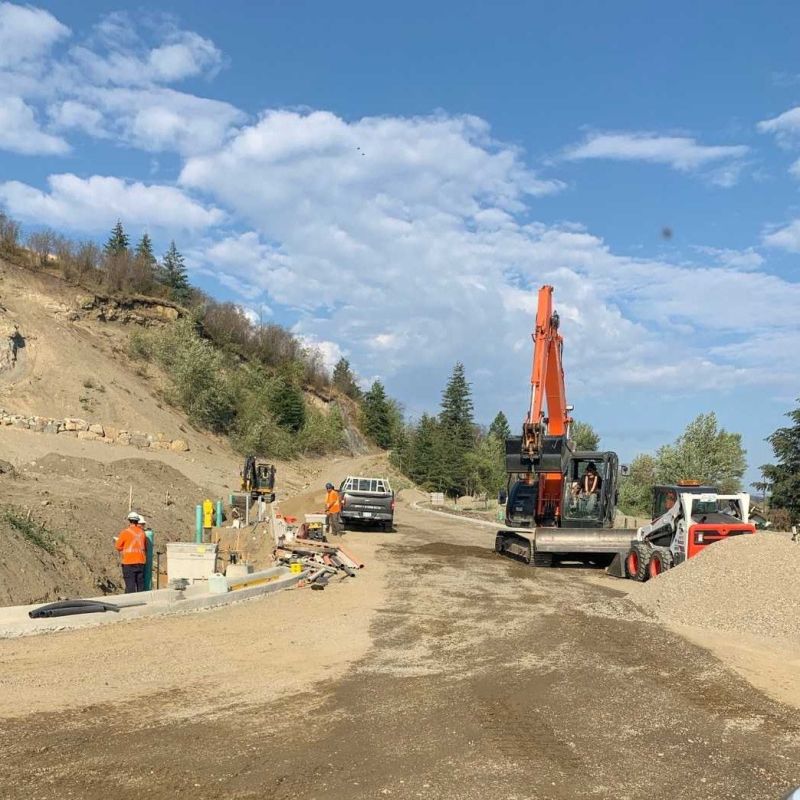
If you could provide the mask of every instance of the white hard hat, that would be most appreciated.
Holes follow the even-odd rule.
[[[139,517],[137,524],[141,525],[142,526],[146,526],[146,522],[144,518],[140,516]]]
[[[137,523],[142,519],[138,513],[132,511],[127,515],[127,519],[132,522],[136,522]]]

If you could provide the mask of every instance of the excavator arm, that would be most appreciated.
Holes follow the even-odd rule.
[[[523,426],[522,451],[531,458],[535,458],[542,448],[544,436],[568,436],[571,420],[567,403],[562,359],[563,339],[559,332],[559,316],[553,309],[553,286],[545,285],[539,289],[535,328],[532,336],[534,345],[531,378],[531,397],[529,411]]]

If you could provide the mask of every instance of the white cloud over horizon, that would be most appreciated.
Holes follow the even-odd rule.
[[[508,373],[527,347],[536,287],[545,281],[556,285],[558,306],[570,334],[568,358],[581,378],[572,384],[586,392],[613,386],[645,387],[655,381],[665,390],[680,390],[701,376],[704,387],[730,388],[733,375],[743,384],[792,381],[794,351],[775,352],[771,368],[758,370],[737,363],[735,347],[709,353],[717,336],[746,340],[740,320],[778,328],[800,348],[795,309],[800,301],[800,287],[763,273],[764,257],[754,250],[700,249],[708,264],[690,265],[617,255],[598,237],[576,224],[547,225],[525,221],[542,197],[561,188],[526,169],[521,152],[493,140],[485,121],[465,117],[369,118],[348,122],[327,112],[275,112],[242,129],[219,152],[187,160],[180,178],[181,185],[211,197],[252,229],[221,236],[199,254],[207,269],[220,269],[230,286],[239,281],[262,287],[276,302],[303,312],[297,329],[306,336],[336,340],[363,374],[409,375],[416,368],[465,361],[486,366],[495,378]]]

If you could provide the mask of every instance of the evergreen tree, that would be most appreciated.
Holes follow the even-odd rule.
[[[153,252],[152,241],[147,233],[145,231],[135,249],[135,256],[144,263],[153,268],[156,266],[157,262]]]
[[[771,491],[770,508],[785,510],[790,515],[792,523],[800,520],[800,404],[799,407],[785,414],[792,420],[792,425],[778,429],[767,438],[773,449],[777,463],[762,466],[761,470],[769,483]]]
[[[511,436],[511,430],[506,415],[500,410],[488,428],[488,435],[493,436],[500,441],[503,442]]]
[[[393,421],[390,403],[383,386],[379,381],[375,381],[369,390],[364,396],[362,404],[362,425],[364,433],[382,449],[387,449],[392,446],[393,432]]]
[[[124,230],[121,220],[118,220],[112,231],[104,248],[106,255],[111,256],[121,256],[128,253],[129,245],[129,238]]]
[[[332,375],[332,384],[344,394],[350,398],[357,399],[361,396],[361,392],[358,386],[348,360],[342,357],[335,365]]]
[[[414,432],[408,447],[408,475],[420,486],[430,491],[442,491],[446,489],[442,455],[442,434],[440,426],[436,419],[427,414],[423,414]]]
[[[183,257],[177,249],[174,239],[162,261],[163,281],[171,290],[172,299],[179,303],[185,303],[190,299],[191,290]]]
[[[278,425],[293,433],[297,433],[304,426],[307,417],[304,399],[301,391],[293,381],[284,377],[280,377],[275,381],[268,395],[268,408]]]
[[[455,366],[443,393],[439,421],[441,436],[440,450],[446,491],[452,494],[462,494],[466,489],[468,467],[466,457],[475,445],[475,428],[473,418],[473,407],[470,386],[466,379],[464,367],[459,361]]]
[[[599,447],[600,437],[589,423],[578,421],[574,421],[571,427],[571,437],[576,450],[585,451],[597,451]]]
[[[506,485],[507,478],[505,468],[505,452],[504,441],[492,433],[480,439],[474,448],[467,453],[466,460],[468,471],[468,487],[472,493],[485,493],[489,495],[496,495],[502,487]]]

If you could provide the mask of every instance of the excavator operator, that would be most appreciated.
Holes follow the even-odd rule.
[[[602,480],[598,473],[594,462],[590,462],[587,466],[580,485],[581,491],[581,495],[585,498],[586,504],[586,510],[591,513],[596,508],[599,496]]]

